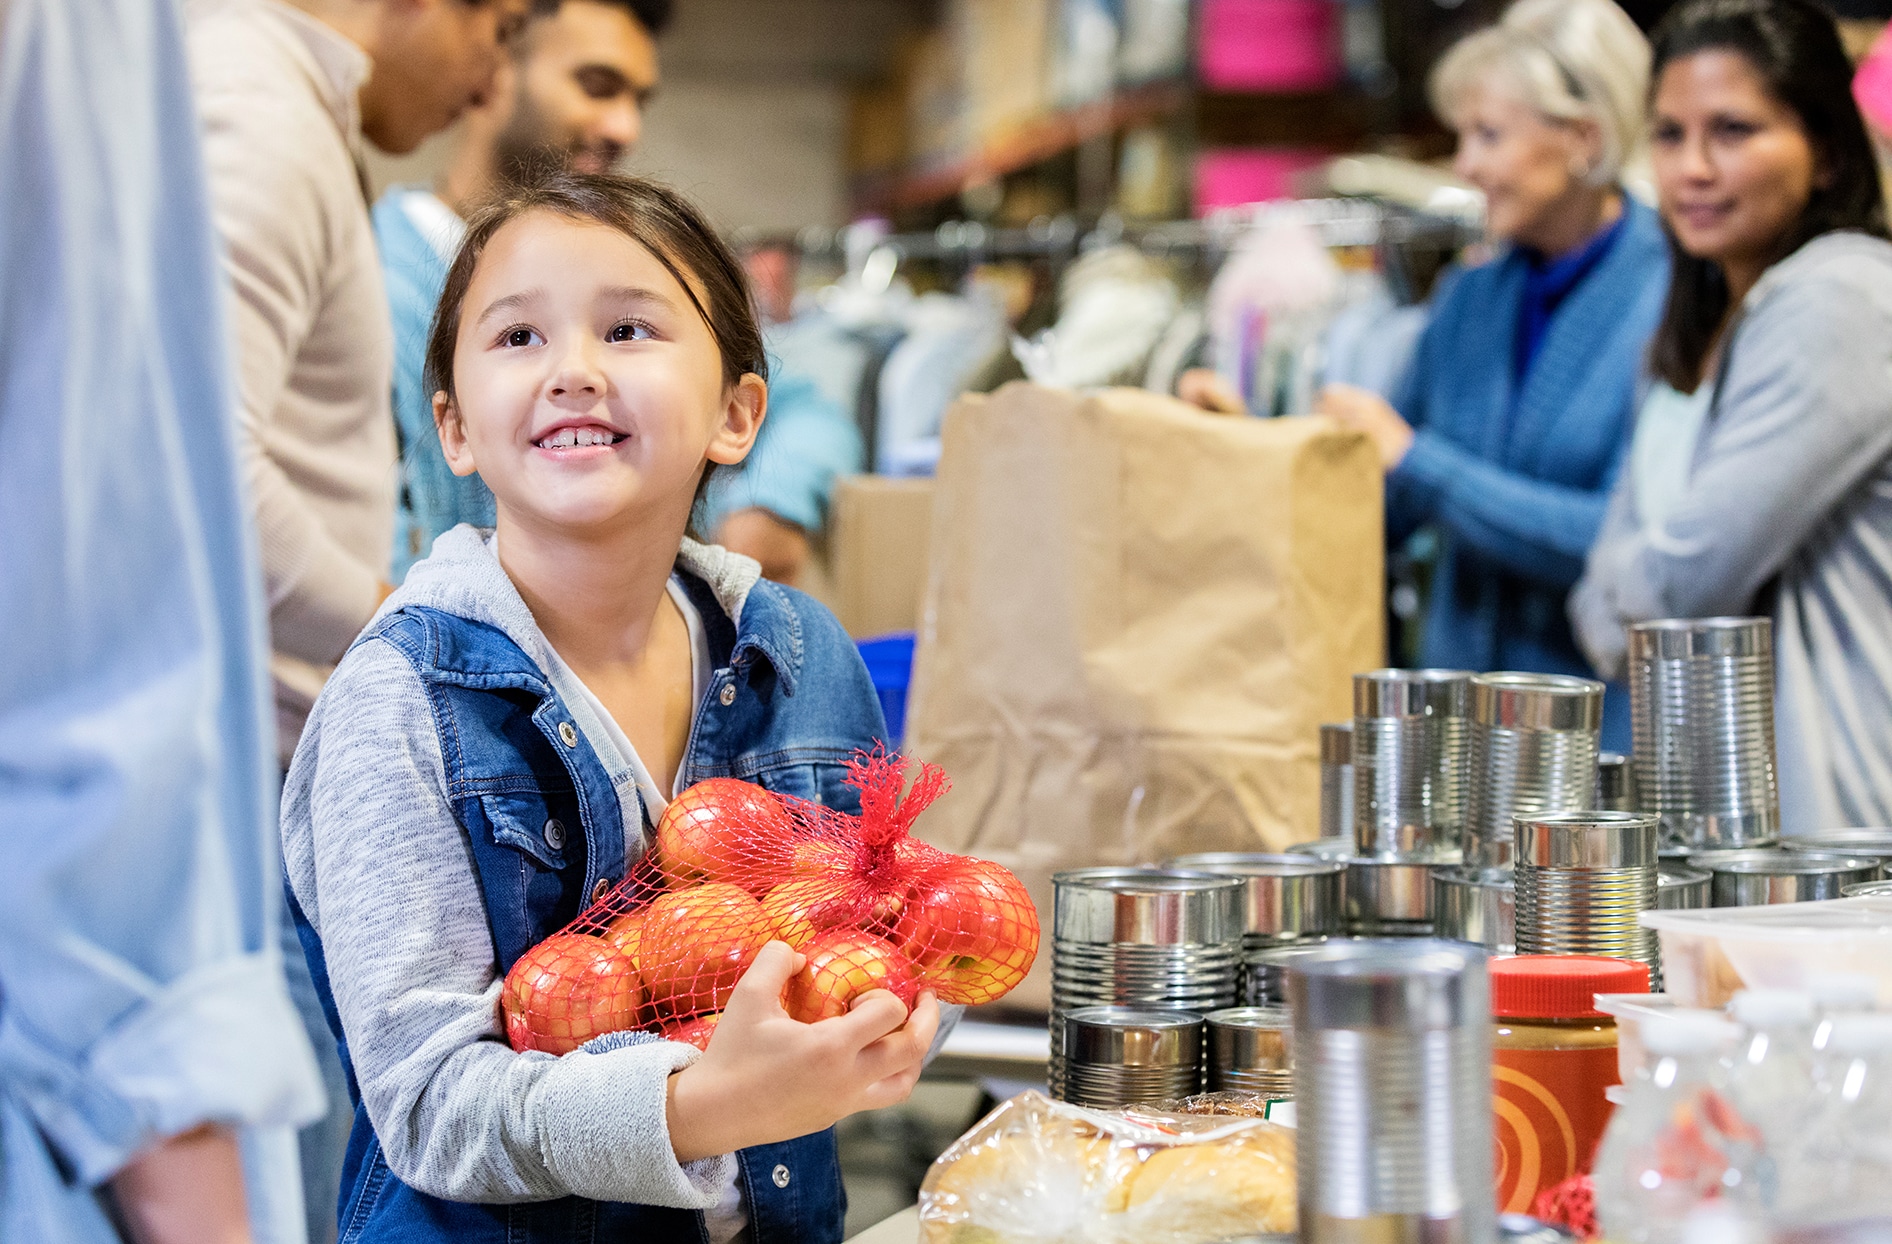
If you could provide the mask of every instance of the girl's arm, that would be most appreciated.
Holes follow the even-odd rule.
[[[1702,617],[1751,611],[1759,590],[1807,545],[1851,493],[1892,455],[1892,292],[1835,274],[1814,273],[1777,289],[1756,305],[1733,340],[1729,371],[1685,495],[1656,533],[1638,529],[1599,543],[1588,569],[1577,621],[1594,637],[1611,628],[1598,603],[1615,614],[1614,625],[1665,617]]]
[[[328,973],[364,1102],[389,1167],[405,1184],[451,1201],[506,1202],[577,1196],[696,1209],[714,1205],[731,1171],[727,1156],[683,1167],[674,1156],[665,1120],[669,1076],[698,1057],[689,1045],[655,1041],[600,1054],[516,1054],[507,1046],[497,1018],[500,980],[471,850],[446,798],[444,768],[425,689],[406,659],[385,642],[370,641],[350,652],[318,701],[286,785],[283,813],[285,862],[299,902],[320,935]]]

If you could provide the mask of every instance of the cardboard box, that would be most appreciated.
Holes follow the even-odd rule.
[[[838,482],[831,502],[828,541],[828,587],[832,608],[852,636],[863,638],[917,629],[926,582],[931,539],[934,484],[930,479],[853,476]]]

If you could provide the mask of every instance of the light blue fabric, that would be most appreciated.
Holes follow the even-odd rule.
[[[455,476],[440,450],[432,412],[432,389],[424,379],[424,358],[433,318],[450,265],[402,208],[402,197],[414,190],[396,186],[385,193],[372,211],[396,342],[392,402],[401,445],[400,476],[390,582],[401,584],[411,564],[427,555],[435,536],[462,522],[486,529],[494,524],[494,500],[479,476]]]
[[[402,479],[391,563],[393,582],[400,583],[413,563],[426,556],[438,535],[463,522],[483,529],[493,526],[493,497],[478,476],[456,477],[446,465],[433,423],[432,391],[423,378],[426,343],[449,264],[402,207],[402,196],[417,191],[397,187],[386,192],[373,211],[396,340],[393,403],[401,438]],[[813,382],[772,358],[767,419],[747,462],[738,470],[717,472],[706,500],[704,530],[712,533],[723,518],[740,509],[760,508],[811,532],[822,527],[836,478],[861,470],[864,454],[859,431],[846,413]]]
[[[0,1138],[0,1240],[60,1244],[117,1241],[93,1190],[152,1142],[214,1119],[239,1126],[254,1233],[259,1241],[298,1241],[304,1232],[292,1128],[320,1114],[322,1100],[308,1043],[285,990],[276,934],[281,906],[273,748],[257,550],[239,484],[221,288],[177,11],[171,0],[9,0],[0,39],[0,159],[8,189],[0,236],[0,636]]]
[[[1529,261],[1514,248],[1483,265],[1451,272],[1440,286],[1411,371],[1392,403],[1416,429],[1412,448],[1386,481],[1389,537],[1396,543],[1427,522],[1441,530],[1444,550],[1435,571],[1421,649],[1422,664],[1455,668],[1593,675],[1565,616],[1565,597],[1581,575],[1630,440],[1636,392],[1646,344],[1659,318],[1669,275],[1666,243],[1654,212],[1626,195],[1623,233],[1587,277],[1558,306],[1528,371],[1517,379],[1514,359]],[[1619,749],[1628,747],[1627,694],[1619,685],[1606,694],[1604,742]]]

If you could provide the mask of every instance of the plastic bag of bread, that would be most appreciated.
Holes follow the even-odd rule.
[[[922,1244],[1197,1244],[1294,1230],[1296,1221],[1294,1132],[1259,1119],[1180,1114],[1161,1120],[1071,1106],[1031,1090],[1002,1104],[943,1153],[928,1173],[919,1196]]]

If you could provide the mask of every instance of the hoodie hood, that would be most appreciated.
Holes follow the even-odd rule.
[[[437,537],[427,558],[413,565],[401,586],[380,606],[375,620],[406,607],[427,607],[497,628],[546,672],[555,668],[547,640],[492,549],[490,533],[462,523]],[[739,623],[749,594],[760,578],[760,565],[751,558],[685,537],[679,549],[675,567],[703,581],[732,623]]]

